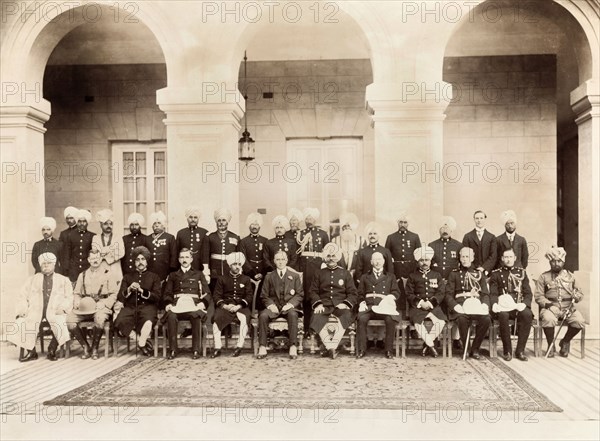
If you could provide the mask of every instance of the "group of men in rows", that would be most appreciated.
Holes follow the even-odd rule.
[[[144,216],[134,212],[128,219],[130,233],[121,238],[113,234],[113,216],[111,210],[102,210],[96,215],[102,231],[97,235],[86,230],[92,213],[70,207],[64,211],[68,228],[61,232],[58,241],[52,236],[57,224],[51,217],[41,219],[43,239],[34,245],[32,259],[37,274],[25,284],[17,308],[17,331],[12,341],[28,350],[21,361],[36,359],[35,336],[17,337],[21,329],[30,329],[46,320],[54,333],[47,358],[56,359],[56,347],[73,336],[83,346],[83,358],[98,358],[98,346],[104,325],[114,310],[114,326],[122,335],[135,337],[142,352],[149,355],[153,349],[150,336],[161,308],[169,337],[169,359],[177,356],[177,324],[182,318],[192,323],[192,358],[200,357],[200,328],[203,322],[212,323],[214,345],[213,358],[221,355],[221,333],[233,322],[239,322],[238,342],[232,356],[240,356],[253,308],[258,311],[259,359],[267,355],[268,322],[280,316],[288,320],[291,358],[296,358],[298,321],[303,318],[308,339],[312,330],[321,343],[322,355],[336,358],[338,345],[348,326],[357,320],[357,357],[366,355],[368,320],[381,319],[386,324],[385,357],[392,358],[395,326],[405,312],[424,342],[422,354],[437,356],[435,342],[448,319],[457,321],[456,345],[465,347],[471,320],[476,322],[476,331],[470,354],[475,359],[493,317],[497,317],[506,361],[512,358],[509,319],[515,319],[518,338],[515,356],[526,362],[525,348],[533,316],[531,309],[532,294],[526,272],[528,242],[516,233],[516,215],[511,211],[502,213],[506,232],[497,237],[485,230],[485,212],[474,213],[475,229],[465,235],[462,243],[450,237],[457,225],[451,217],[442,218],[439,239],[423,247],[418,235],[408,230],[407,214],[398,216],[398,231],[388,236],[384,247],[380,243],[381,227],[373,222],[365,227],[365,240],[357,234],[358,220],[352,213],[340,217],[340,234],[330,242],[328,233],[317,227],[318,209],[294,210],[273,219],[274,238],[261,237],[262,215],[252,212],[245,221],[250,234],[242,239],[228,229],[232,214],[223,208],[213,213],[217,230],[211,233],[199,226],[200,210],[192,207],[185,212],[188,225],[174,236],[166,232],[166,217],[161,211],[150,215],[151,235],[143,235]],[[566,318],[569,328],[561,343],[561,355],[568,356],[570,341],[585,324],[582,315],[572,307],[582,296],[571,273],[563,269],[566,254],[562,248],[552,248],[547,254],[552,269],[538,279],[535,299],[541,308],[540,317],[549,345],[553,345],[556,321]],[[91,347],[78,324],[87,319],[94,320]],[[307,228],[299,228],[302,219]]]

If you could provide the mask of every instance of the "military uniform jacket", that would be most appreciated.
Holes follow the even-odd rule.
[[[351,273],[347,270],[338,266],[333,269],[328,267],[317,270],[308,294],[308,297],[313,309],[322,304],[325,308],[326,312],[331,312],[335,307],[341,303],[345,303],[352,310],[358,303],[358,295]]]
[[[373,270],[372,270],[367,273],[362,275],[358,287],[358,302],[359,304],[364,301],[369,308],[379,304],[384,297],[388,295],[393,295],[397,301],[400,295],[399,287],[395,276],[393,272],[389,272],[383,271],[379,278],[375,277]],[[400,315],[395,316],[391,316],[395,321],[400,321]]]
[[[158,275],[163,282],[168,277],[170,273],[176,270],[179,267],[177,246],[175,237],[167,232],[163,232],[159,236],[155,237],[152,235],[148,236],[147,241],[151,255],[151,260],[149,263],[149,270]]]
[[[62,266],[64,255],[64,243],[51,236],[49,240],[43,239],[34,244],[32,251],[31,261],[36,273],[41,272],[41,268],[39,264],[38,259],[41,254],[49,252],[53,254],[58,258],[55,267],[55,272],[64,275]]]
[[[473,266],[466,268],[461,265],[450,272],[445,288],[445,294],[449,317],[453,321],[458,315],[453,308],[458,304],[462,305],[468,297],[461,296],[457,297],[457,295],[465,293],[470,293],[475,284],[475,288],[479,287],[478,291],[479,295],[478,299],[482,303],[487,304],[491,309],[488,285],[484,276]]]
[[[385,261],[384,266],[385,273],[394,274],[394,265],[391,253],[388,249],[378,244],[374,245],[369,245],[357,251],[356,262],[356,267],[354,275],[355,281],[358,283],[361,279],[362,275],[367,273],[372,269],[371,260],[372,255],[376,252],[380,252],[383,256]]]
[[[440,238],[430,243],[429,245],[434,251],[434,255],[432,259],[431,268],[435,271],[440,273],[444,280],[448,280],[451,271],[459,267],[459,254],[460,250],[463,246],[461,242],[451,238],[445,239]]]
[[[133,273],[137,273],[135,266],[134,259],[132,256],[132,252],[136,247],[143,246],[149,249],[148,237],[141,233],[136,234],[130,234],[123,236],[123,242],[125,249],[125,254],[121,260],[121,264],[123,275]],[[149,265],[152,262],[148,262]]]
[[[389,249],[393,258],[395,275],[398,279],[402,277],[406,278],[417,269],[416,261],[414,259],[414,250],[421,247],[421,242],[419,236],[413,232],[407,231],[404,233],[397,231],[387,237],[385,248]]]
[[[158,307],[161,300],[161,281],[158,275],[149,271],[144,271],[142,274],[137,271],[134,273],[125,274],[122,281],[117,299],[126,306],[135,307],[136,305],[136,296],[133,292],[128,297],[128,288],[132,283],[137,282],[141,286],[143,293],[137,293],[137,305],[140,306],[152,304]]]
[[[163,307],[170,305],[176,305],[178,294],[188,294],[193,295],[194,304],[197,305],[202,301],[208,311],[211,300],[210,291],[205,278],[202,272],[191,268],[185,273],[180,269],[170,273],[164,286],[163,299]]]
[[[266,241],[264,248],[263,257],[266,261],[269,267],[269,270],[275,269],[274,256],[278,251],[283,250],[288,256],[288,266],[298,271],[299,269],[296,251],[298,246],[295,240],[287,237],[285,236],[277,236]]]
[[[246,256],[246,261],[243,266],[243,273],[253,279],[257,274],[261,274],[264,276],[268,271],[270,266],[267,260],[264,259],[264,254],[267,238],[260,235],[252,236],[254,235],[249,235],[240,240],[240,251]]]
[[[569,307],[573,298],[573,293],[577,292],[576,296],[578,301],[583,296],[576,285],[575,277],[570,271],[563,269],[557,274],[553,273],[549,271],[542,273],[536,282],[535,302],[542,308],[546,308],[552,306],[558,306],[561,310]]]
[[[483,239],[479,240],[476,229],[473,230],[464,235],[462,242],[464,246],[471,248],[474,252],[474,257],[473,266],[476,268],[481,267],[489,273],[495,268],[497,259],[496,248],[496,240],[495,236],[486,230],[483,231],[482,238]]]
[[[207,246],[207,241],[206,237],[209,231],[201,227],[196,227],[192,228],[188,227],[179,230],[176,236],[177,258],[181,248],[186,248],[191,251],[193,259],[191,267],[194,269],[202,271],[205,263],[208,263]]]
[[[110,312],[117,299],[118,290],[118,286],[113,279],[109,271],[100,267],[95,272],[90,268],[79,275],[73,291],[75,304],[84,297],[92,297],[97,303],[96,308],[105,310],[105,312]]]
[[[65,245],[65,258],[69,279],[73,282],[75,282],[80,272],[84,271],[89,268],[88,256],[92,246],[92,241],[95,234],[89,231],[81,232],[78,229],[75,233],[71,233],[68,237],[68,241]]]
[[[431,270],[424,272],[417,270],[409,275],[406,285],[406,293],[409,306],[409,317],[413,323],[422,323],[426,317],[430,312],[440,319],[445,320],[446,318],[440,306],[444,298],[443,281],[440,274]],[[421,300],[431,302],[434,308],[427,311],[417,307]]]
[[[296,231],[289,230],[285,232],[284,237],[290,239],[292,239],[296,245],[297,247],[297,237],[300,231],[301,230],[294,230]]]
[[[301,247],[300,260],[300,271],[304,272],[307,262],[311,262],[319,266],[322,262],[322,258],[321,254],[325,245],[329,242],[329,237],[327,233],[321,229],[316,227],[311,227],[300,231],[297,235],[297,241],[299,245],[299,250]],[[307,236],[311,236],[304,245],[300,244]]]
[[[504,266],[492,271],[489,279],[490,301],[492,305],[498,302],[498,296],[505,294],[510,294],[517,304],[519,302],[516,284],[520,284],[522,297],[520,301],[530,308],[532,299],[532,293],[526,271],[522,268],[515,266],[511,268]]]
[[[273,303],[280,311],[285,304],[290,303],[294,309],[300,311],[302,302],[304,297],[302,282],[299,274],[286,270],[283,279],[279,278],[278,270],[275,270],[266,275],[265,281],[262,287],[261,295],[261,299],[266,308]]]
[[[516,258],[514,266],[526,269],[528,264],[528,256],[529,256],[527,243],[526,239],[515,232],[512,247],[506,233],[497,236],[496,241],[497,264],[496,267],[499,268],[503,265],[501,258],[504,251],[511,248],[514,250]]]
[[[226,256],[231,253],[240,251],[240,237],[230,231],[226,231],[225,236],[221,239],[218,232],[214,232],[210,233],[205,241],[205,249],[203,254],[207,260],[203,262],[209,264],[211,278],[215,278],[219,276],[223,276],[229,273],[229,266],[226,260]]]
[[[213,297],[215,303],[215,307],[219,307],[223,304],[229,304],[240,305],[244,308],[250,308],[252,304],[254,289],[250,278],[243,274],[239,274],[236,278],[229,273],[225,274],[227,275],[219,276],[217,279]]]
[[[77,232],[77,226],[75,225],[72,227],[66,228],[66,229],[60,232],[58,240],[62,242],[63,244],[67,243],[69,235]]]

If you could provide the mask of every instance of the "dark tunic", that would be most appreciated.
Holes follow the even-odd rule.
[[[523,268],[515,266],[511,268],[504,266],[493,271],[489,279],[489,283],[490,301],[492,305],[498,302],[498,296],[505,294],[510,294],[517,303],[522,302],[530,309],[533,296],[526,272]],[[520,285],[521,287],[522,299],[518,299],[519,295],[515,285],[519,283],[517,279],[521,279]],[[513,277],[510,276],[512,273]]]
[[[202,271],[205,268],[203,264],[207,262],[207,256],[203,255],[206,253],[206,239],[208,231],[201,227],[196,227],[192,228],[188,227],[178,231],[176,238],[177,256],[182,248],[190,249],[193,259],[191,267],[194,269]]]
[[[140,246],[148,247],[148,237],[141,233],[136,234],[130,234],[123,236],[123,241],[125,249],[125,255],[121,260],[121,264],[123,275],[137,272],[132,254],[133,249]]]
[[[67,236],[68,240],[63,249],[65,254],[65,260],[67,267],[68,277],[72,282],[76,282],[78,275],[90,267],[88,260],[89,252],[91,250],[92,240],[95,235],[96,234],[89,231],[82,232],[78,230],[75,232],[71,233]]]
[[[434,271],[423,272],[419,270],[409,275],[406,287],[406,293],[409,306],[409,317],[412,323],[422,323],[427,315],[431,312],[439,319],[446,320],[446,317],[441,308],[441,305],[444,298],[443,280],[440,274]],[[431,302],[434,308],[428,311],[416,307],[421,300]]]
[[[40,255],[48,252],[53,254],[58,258],[55,267],[55,272],[64,275],[63,270],[64,246],[63,242],[52,237],[49,240],[43,239],[34,244],[32,251],[31,261],[35,270],[35,273],[41,272],[41,268],[38,261]]]
[[[73,226],[68,228],[60,232],[58,240],[65,244],[68,240],[69,235],[70,235],[77,232],[77,226],[75,225]]]
[[[333,269],[328,267],[316,270],[308,295],[308,300],[310,301],[313,311],[318,305],[323,305],[325,309],[324,314],[313,314],[311,319],[310,326],[315,332],[319,333],[327,323],[330,313],[339,318],[340,322],[345,329],[354,321],[353,309],[357,304],[357,291],[351,273],[342,267],[337,266]],[[342,303],[348,305],[350,309],[341,309],[335,307]]]
[[[151,321],[153,325],[156,324],[158,308],[161,300],[161,281],[158,275],[149,271],[141,273],[137,272],[135,273],[125,274],[117,298],[124,306],[117,316],[114,322],[114,326],[119,330],[122,335],[127,336],[134,328],[138,334],[146,321]],[[143,293],[128,293],[127,289],[133,282],[138,282],[143,290]]]
[[[156,238],[151,235],[147,237],[147,242],[151,256],[148,269],[158,275],[163,282],[171,272],[177,270],[179,265],[177,249],[175,237],[168,233],[164,232]]]
[[[221,330],[236,319],[237,315],[220,307],[225,304],[240,305],[243,307],[238,311],[246,316],[247,323],[249,324],[254,291],[254,287],[249,277],[243,274],[238,275],[235,277],[228,273],[226,275],[220,276],[217,279],[213,297],[215,304],[215,308],[214,321]]]
[[[296,250],[298,247],[296,240],[285,236],[276,236],[273,238],[268,240],[265,245],[263,257],[268,263],[270,270],[277,268],[274,262],[274,256],[278,251],[283,250],[288,256],[288,266],[298,271],[299,270]]]
[[[496,268],[500,268],[503,264],[502,259],[502,255],[505,250],[512,249],[514,251],[516,258],[514,265],[516,267],[527,268],[529,254],[527,241],[524,237],[519,235],[515,232],[512,245],[506,233],[504,233],[496,237],[496,249],[497,259]]]
[[[429,245],[434,251],[434,255],[431,261],[431,268],[435,271],[439,272],[444,280],[447,280],[452,270],[458,268],[460,260],[459,259],[459,253],[464,244],[452,238],[446,239],[440,238],[430,243]]]
[[[479,293],[479,299],[481,303],[487,304],[491,311],[488,285],[484,276],[472,266],[467,268],[461,265],[450,272],[445,289],[445,297],[448,309],[448,315],[450,320],[455,320],[459,315],[453,308],[458,304],[462,305],[467,297],[462,296],[456,297],[458,295],[464,293],[469,293],[472,289],[468,279],[479,278],[477,282],[480,288]],[[468,272],[471,276],[467,276]]]
[[[260,235],[252,236],[254,235],[249,235],[241,240],[239,250],[243,253],[246,258],[246,261],[243,266],[243,273],[253,279],[254,279],[257,274],[265,275],[271,269],[267,259],[265,261],[264,254],[265,246],[267,242],[267,238]]]
[[[180,294],[192,295],[195,305],[202,303],[206,306],[206,311],[194,311],[182,314],[187,314],[192,317],[198,317],[205,319],[212,301],[209,289],[205,278],[202,272],[190,268],[185,274],[181,269],[170,273],[165,284],[162,301],[163,309],[170,305],[176,306],[178,298]],[[170,311],[164,315],[172,314],[179,315]]]
[[[394,274],[394,268],[393,259],[390,251],[377,243],[376,245],[368,245],[358,251],[356,257],[356,267],[354,277],[356,282],[359,283],[363,275],[372,270],[371,260],[372,256],[376,251],[383,255],[385,261],[383,270],[387,273]]]
[[[216,231],[209,234],[205,242],[205,247],[204,255],[206,259],[204,262],[209,264],[211,278],[216,278],[224,275],[229,274],[229,266],[226,260],[226,256],[231,253],[239,251],[240,245],[240,237],[228,230],[222,239],[217,231]]]
[[[362,276],[357,289],[359,304],[364,301],[369,308],[369,311],[365,312],[359,312],[359,315],[370,312],[372,306],[378,305],[386,295],[393,295],[397,300],[400,295],[399,287],[393,272],[389,272],[383,271],[379,278],[376,278],[372,270]],[[400,314],[396,315],[392,315],[391,318],[397,321],[401,320]]]
[[[385,247],[390,250],[394,263],[394,272],[397,279],[402,278],[406,278],[417,269],[416,262],[413,255],[414,250],[421,247],[421,242],[419,236],[413,232],[407,231],[403,233],[398,231],[387,236]]]

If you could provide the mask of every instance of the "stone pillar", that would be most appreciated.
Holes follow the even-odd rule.
[[[579,213],[579,269],[576,273],[577,281],[586,295],[580,307],[590,324],[585,338],[598,338],[599,334],[598,301],[599,292],[600,258],[600,222],[599,218],[600,206],[600,177],[600,152],[597,148],[600,144],[600,85],[598,81],[590,80],[581,85],[571,93],[571,105],[577,117],[579,157],[578,185],[579,199],[578,203]]]
[[[0,228],[2,252],[0,287],[0,317],[2,321],[1,338],[5,339],[5,331],[10,333],[10,322],[14,320],[14,301],[27,277],[34,273],[30,260],[34,242],[42,238],[38,220],[45,215],[44,154],[44,124],[50,117],[50,103],[41,98],[32,103],[22,102],[0,106],[0,144],[2,175],[0,187],[2,220]],[[62,219],[57,219],[57,225],[63,224]]]
[[[367,103],[373,114],[375,145],[375,210],[377,220],[385,225],[386,231],[394,231],[398,228],[396,221],[399,210],[407,210],[410,218],[409,229],[419,234],[422,242],[429,242],[438,238],[439,220],[443,213],[443,180],[441,175],[443,156],[443,129],[444,111],[448,103],[440,98],[440,94],[424,95],[413,91],[409,94],[404,84],[373,84],[367,87]]]
[[[202,218],[199,224],[210,231],[216,230],[213,215],[214,210],[220,207],[229,208],[233,215],[229,229],[239,234],[239,188],[241,165],[238,159],[237,145],[240,134],[240,123],[244,110],[240,103],[238,90],[233,87],[227,89],[229,94],[236,95],[228,102],[207,99],[206,91],[187,89],[175,89],[170,87],[157,91],[157,103],[167,116],[164,121],[167,127],[168,201],[169,229],[173,235],[179,229],[187,225],[184,214],[186,207],[196,204],[202,208]]]

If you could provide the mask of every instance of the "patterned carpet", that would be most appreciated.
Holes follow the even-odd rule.
[[[339,408],[384,409],[405,409],[416,406],[422,409],[448,408],[504,410],[534,410],[540,412],[563,412],[500,360],[486,359],[477,360],[414,358],[388,360],[377,355],[359,360],[343,355],[334,360],[307,355],[302,356],[293,362],[280,353],[259,361],[246,354],[236,359],[228,358],[192,360],[185,356],[170,361],[162,358],[139,358],[83,386],[44,403],[48,405],[97,406],[208,407],[212,406],[245,407],[287,407],[314,408],[315,405]]]

